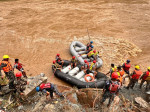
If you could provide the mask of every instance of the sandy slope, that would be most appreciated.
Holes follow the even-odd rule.
[[[150,59],[150,53],[149,49],[150,45],[150,31],[150,4],[149,0],[83,0],[16,0],[18,1],[11,0],[7,1],[3,0],[4,1],[0,1],[0,58],[5,54],[9,54],[11,58],[11,62],[13,62],[14,58],[19,58],[24,65],[24,67],[29,75],[35,75],[43,71],[49,77],[50,81],[61,84],[63,82],[52,76],[51,65],[56,53],[60,53],[63,58],[67,59],[71,57],[69,50],[69,46],[72,40],[80,40],[84,43],[86,43],[90,40],[87,36],[87,29],[88,27],[91,39],[95,41],[95,48],[101,51],[101,54],[104,61],[105,62],[102,71],[106,73],[109,67],[108,65],[112,62],[120,64],[129,57],[132,59],[133,64],[138,64],[142,65],[143,71],[149,65]],[[139,56],[134,58],[130,55],[136,56],[136,55],[140,50],[141,48],[143,52],[139,53]],[[135,45],[131,44],[134,43]]]

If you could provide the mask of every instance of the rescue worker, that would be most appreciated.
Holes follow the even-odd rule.
[[[94,60],[97,60],[99,52],[98,52],[95,50],[93,51],[94,55]]]
[[[136,82],[138,82],[138,80],[142,74],[142,70],[141,72],[139,65],[137,65],[136,64],[135,69],[131,75],[131,78],[129,83],[127,87],[125,88],[129,89],[130,86],[133,90],[133,88]]]
[[[84,72],[86,73],[84,74],[94,73],[94,78],[97,74],[96,70],[95,72],[96,68],[96,61],[94,60],[91,64],[90,66],[89,64],[86,60],[85,70],[86,69]]]
[[[90,60],[91,62],[93,58],[94,60],[94,54],[93,50],[91,51],[87,54],[87,56]]]
[[[125,73],[123,69],[121,69],[121,66],[119,66],[117,67],[117,71],[119,74],[119,78],[118,78],[121,83],[122,86],[123,80],[124,73]]]
[[[148,90],[150,85],[150,67],[148,67],[146,72],[144,72],[144,74],[139,78],[141,79],[140,88],[140,90],[144,82],[148,83],[146,85],[146,90]]]
[[[103,89],[103,93],[101,101],[101,103],[102,105],[104,101],[105,102],[106,99],[109,98],[109,101],[107,105],[109,107],[111,103],[114,99],[115,95],[118,95],[119,94],[120,84],[117,80],[118,78],[118,74],[115,72],[113,72],[111,76],[111,80],[106,81],[105,85]]]
[[[56,87],[57,86],[51,83],[45,83],[47,84],[43,83],[41,85],[36,87],[36,90],[37,92],[41,91],[42,93],[46,93],[46,99],[48,99],[49,94],[52,100],[53,98],[53,93],[54,93],[61,97],[64,97],[61,92],[60,94]]]
[[[71,60],[71,67],[74,68],[77,66],[77,59],[76,61],[75,56],[73,56]]]
[[[106,75],[110,74],[110,77],[112,73],[117,71],[117,68],[112,62],[110,70],[107,74],[106,72]]]
[[[60,54],[57,54],[56,57],[56,62],[60,65],[61,65],[62,68],[64,61],[60,58]]]
[[[26,85],[29,83],[24,79],[20,77],[22,77],[22,73],[21,72],[17,72],[19,73],[15,73],[17,74],[15,75],[17,79],[17,80],[14,81],[15,93],[16,95],[15,96],[17,101],[21,100],[25,100],[23,96],[24,96],[24,90],[26,89]]]
[[[88,52],[89,50],[89,48],[92,47],[93,41],[89,41],[91,42],[87,44],[87,48],[86,48]]]
[[[26,78],[27,78],[26,73],[24,70],[25,69],[21,66],[23,66],[20,62],[19,64],[19,59],[15,59],[15,61],[14,68],[15,68],[22,72],[23,76]]]
[[[131,60],[127,60],[126,63],[125,63],[122,65],[123,69],[128,76],[127,76],[130,80],[130,74],[129,70],[131,66],[130,61]],[[125,76],[125,78],[126,78],[126,77]]]
[[[52,66],[52,68],[54,72],[54,74],[57,69],[62,70],[60,69],[61,67],[62,66],[57,63],[56,62],[54,59]]]
[[[13,89],[14,87],[14,83],[13,85],[15,78],[14,73],[11,63],[9,61],[9,56],[8,55],[5,55],[4,54],[3,59],[0,63],[0,75],[3,80],[4,77],[1,72],[2,68],[4,72],[9,81],[9,89]]]

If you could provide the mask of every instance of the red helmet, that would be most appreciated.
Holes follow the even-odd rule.
[[[113,72],[111,76],[112,79],[118,79],[118,75],[117,72]]]
[[[43,89],[45,85],[43,82],[40,86],[40,89]]]
[[[86,63],[89,61],[85,60],[83,61]]]
[[[60,54],[57,54],[57,56],[60,56]]]
[[[93,60],[93,63],[96,63],[96,60]]]
[[[96,50],[92,51],[95,53],[96,53]]]
[[[57,62],[54,60],[53,63],[54,64]]]
[[[19,71],[17,74],[16,72],[16,77],[21,77],[22,75],[21,71],[20,73]]]
[[[72,59],[75,59],[75,56],[73,56]]]

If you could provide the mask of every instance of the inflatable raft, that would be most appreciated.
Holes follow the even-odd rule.
[[[88,60],[86,61],[90,62],[90,59],[87,58],[87,54],[86,47],[85,45],[78,41],[73,41],[70,46],[70,51],[72,55],[76,57],[76,58],[80,63],[80,64],[84,65],[84,60]],[[98,56],[100,55],[97,55],[96,66],[98,68],[102,66],[103,62],[102,59]]]
[[[106,80],[107,80],[107,79],[106,75],[100,72],[99,71],[95,77],[94,79],[93,74],[94,73],[87,74],[83,73],[85,72],[81,70],[81,65],[76,66],[75,68],[71,68],[71,66],[67,61],[67,65],[65,62],[64,60],[64,64],[67,66],[63,67],[64,68],[60,70],[56,69],[54,75],[62,80],[63,80],[68,83],[72,85],[77,87],[78,88],[103,88],[104,85]]]

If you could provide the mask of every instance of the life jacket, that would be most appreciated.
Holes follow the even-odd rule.
[[[94,53],[94,56],[97,56],[98,54],[98,52]]]
[[[118,82],[112,82],[111,84],[110,82],[109,91],[111,93],[116,93],[119,88],[119,84],[116,83]]]
[[[145,80],[150,80],[150,72],[148,70],[146,73],[146,76],[142,78],[145,78]]]
[[[142,71],[138,70],[134,70],[135,74],[132,75],[132,79],[137,79],[138,80],[142,73]]]
[[[56,56],[56,61],[59,62],[61,61],[61,58],[58,56]]]
[[[20,63],[15,63],[16,66],[17,64],[17,68],[19,71],[22,67],[22,64]]]
[[[13,70],[12,67],[11,63],[7,61],[2,61],[0,64],[0,65],[3,64],[1,63],[6,64],[6,65],[7,66],[2,68],[4,72],[8,72]]]
[[[116,67],[112,68],[112,72],[116,72],[118,70],[115,68]]]
[[[72,63],[76,63],[76,60],[74,59],[71,60]]]
[[[88,53],[88,57],[92,57],[90,56],[94,55],[94,53],[95,52],[91,51]]]
[[[84,63],[87,65],[87,69],[90,69],[90,67],[89,63]]]
[[[123,71],[125,70],[119,70],[121,71],[117,71],[119,72],[121,77],[123,76],[125,72]]]
[[[96,64],[92,63],[90,67],[91,72],[93,70],[93,66]]]
[[[125,63],[125,65],[123,69],[126,71],[130,71],[129,70],[131,66],[130,64]]]
[[[45,84],[41,84],[40,88],[41,90],[51,88],[51,83],[47,83]]]
[[[60,65],[56,63],[51,66],[54,66],[56,68],[60,67],[58,66]]]

